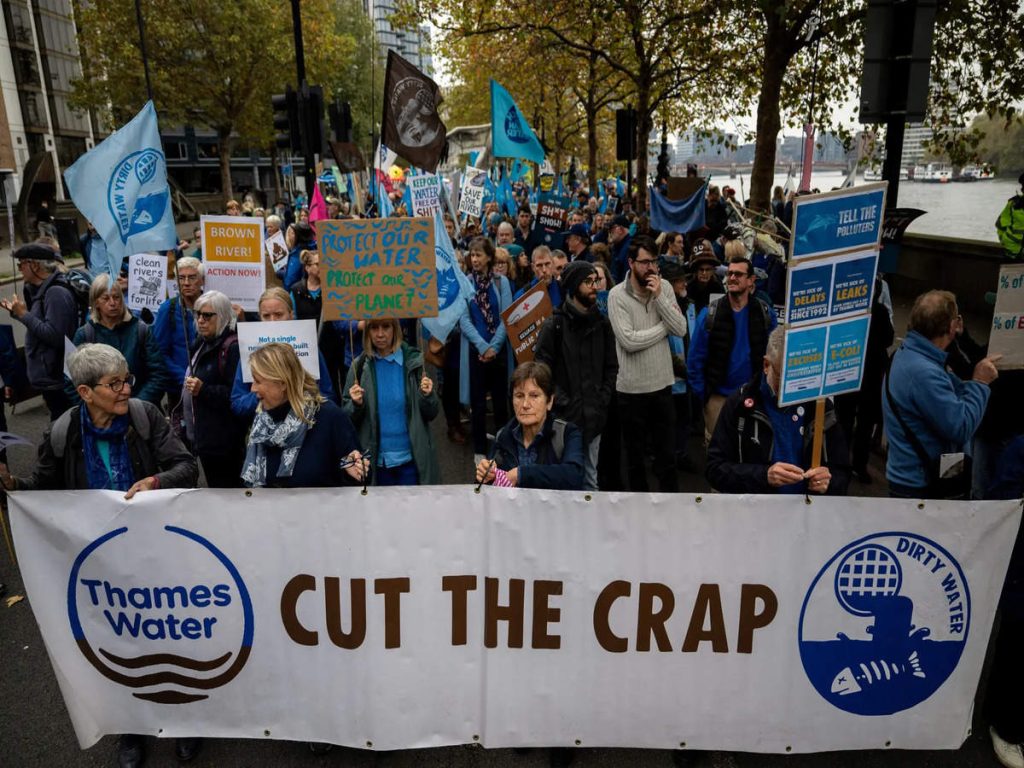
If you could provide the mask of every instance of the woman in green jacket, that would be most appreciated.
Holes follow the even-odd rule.
[[[362,448],[371,458],[373,485],[427,485],[440,483],[439,467],[428,424],[439,413],[439,402],[431,380],[426,374],[421,351],[403,341],[399,322],[395,319],[376,319],[366,323],[364,331],[364,352],[354,361],[348,373],[342,404],[358,431]]]

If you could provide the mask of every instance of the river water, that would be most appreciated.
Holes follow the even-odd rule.
[[[1006,201],[1020,190],[1015,175],[972,183],[924,183],[901,180],[897,197],[899,207],[916,208],[927,212],[912,223],[906,232],[912,233],[947,236],[998,243],[994,224]],[[847,175],[840,171],[812,172],[812,186],[824,192],[842,184]],[[743,190],[748,194],[750,189],[750,175],[739,174],[730,180],[727,173],[716,173],[712,178],[712,184],[733,186],[739,192],[741,178]],[[774,185],[785,186],[786,173],[776,175]],[[857,185],[865,183],[862,176],[857,176]]]

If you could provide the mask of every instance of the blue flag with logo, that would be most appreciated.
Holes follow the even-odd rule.
[[[468,277],[461,270],[442,218],[440,210],[434,214],[435,232],[435,246],[438,294],[438,316],[421,318],[422,326],[432,337],[444,342],[458,322],[474,292],[473,286]]]
[[[139,114],[123,127],[80,158],[64,172],[64,177],[74,204],[94,226],[105,243],[114,276],[118,273],[123,257],[148,251],[164,251],[174,248],[178,241],[174,222],[166,171],[166,163],[160,140],[155,109],[152,102],[147,102]]]
[[[500,157],[524,158],[540,164],[544,162],[545,154],[542,146],[520,110],[506,89],[492,79],[490,85],[492,121],[493,156]]]
[[[678,201],[669,200],[656,187],[649,187],[650,201],[650,225],[655,229],[662,231],[690,232],[705,226],[705,198],[707,186],[706,182],[684,200]]]

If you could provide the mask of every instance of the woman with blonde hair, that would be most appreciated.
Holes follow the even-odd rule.
[[[352,422],[338,406],[323,398],[313,377],[304,370],[294,350],[289,344],[274,342],[255,350],[250,357],[253,380],[253,390],[260,402],[248,439],[241,477],[246,487],[333,487],[362,481],[366,467]]]
[[[364,332],[364,351],[354,362],[347,376],[343,407],[358,428],[362,445],[372,454],[373,480],[374,485],[426,485],[440,483],[438,462],[429,427],[439,411],[439,402],[431,379],[426,375],[421,351],[403,340],[399,321],[395,319],[375,319],[367,321]]]

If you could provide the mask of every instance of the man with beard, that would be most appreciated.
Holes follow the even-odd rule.
[[[743,256],[735,256],[728,265],[726,296],[715,300],[698,314],[687,359],[688,379],[696,395],[702,398],[704,405],[706,442],[710,442],[720,411],[727,397],[756,376],[761,369],[769,334],[777,325],[774,313],[763,301],[753,297],[755,278],[751,261]]]
[[[628,261],[628,278],[611,289],[608,301],[609,318],[615,335],[619,368],[616,384],[617,396],[621,409],[623,439],[626,449],[630,491],[648,490],[645,461],[649,443],[654,453],[653,470],[662,492],[675,492],[678,488],[674,452],[674,411],[671,389],[675,379],[668,336],[685,336],[687,328],[671,286],[658,275],[657,247],[649,237],[639,236],[631,243]]]
[[[690,265],[694,273],[687,285],[687,295],[698,313],[706,308],[712,295],[725,293],[725,289],[720,280],[715,273],[716,268],[720,263],[714,255],[710,241],[704,240],[697,240],[693,247]]]
[[[576,424],[583,431],[584,451],[584,489],[598,491],[597,468],[601,437],[607,418],[618,370],[614,336],[610,322],[597,309],[597,270],[587,261],[574,261],[566,266],[560,279],[565,302],[541,328],[535,350],[535,360],[547,364],[553,372],[556,389],[554,415]]]

